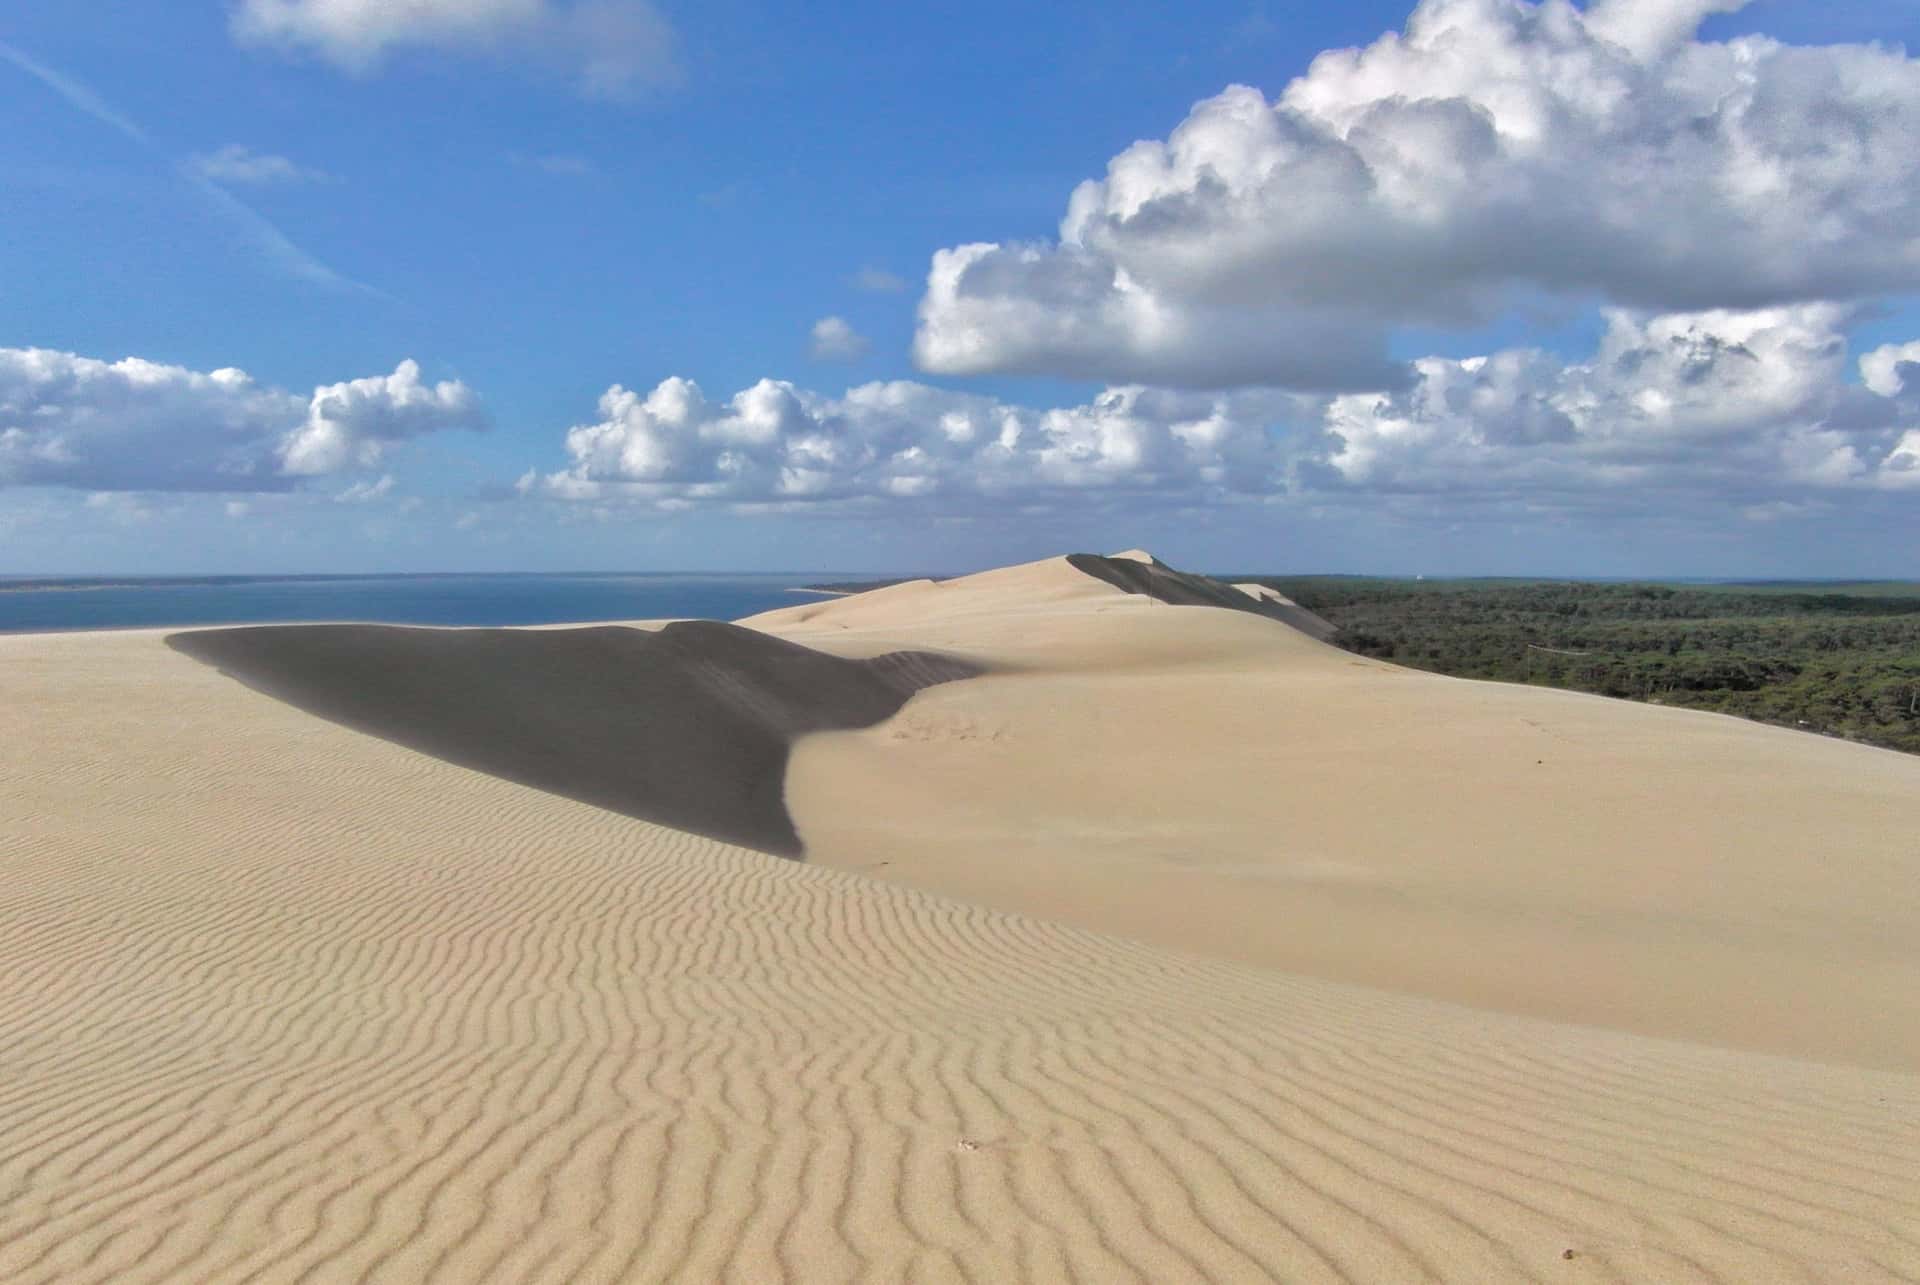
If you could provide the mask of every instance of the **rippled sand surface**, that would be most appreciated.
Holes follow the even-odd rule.
[[[1235,944],[1209,952],[1143,940],[1017,909],[1018,882],[954,897],[818,864],[884,860],[816,841],[798,792],[794,810],[816,862],[780,861],[487,776],[301,713],[137,633],[0,638],[0,1277],[9,1282],[869,1280],[1891,1280],[1920,1277],[1920,1077],[1860,1056],[1787,1056],[1493,1011],[1279,968]],[[969,718],[985,745],[1019,745],[1026,723],[997,724],[997,675],[926,690],[881,728],[817,737],[819,747],[948,743]],[[1104,645],[1067,632],[1029,646],[1063,665]],[[1031,691],[1057,685],[1059,726],[1091,708],[1038,671]],[[1842,1003],[1832,975],[1813,973],[1805,1004]],[[1061,858],[1083,879],[1097,835]],[[884,772],[865,806],[887,815]],[[940,705],[972,690],[980,708]]]

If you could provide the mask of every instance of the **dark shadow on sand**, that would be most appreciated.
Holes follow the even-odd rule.
[[[615,625],[559,630],[427,629],[374,625],[274,626],[193,631],[169,635],[168,645],[258,690],[327,719],[454,763],[628,815],[786,857],[802,857],[802,845],[784,804],[783,787],[790,746],[807,732],[866,728],[895,714],[918,689],[983,673],[981,666],[935,653],[903,652],[863,661],[845,660],[725,622],[674,623],[654,632]]]

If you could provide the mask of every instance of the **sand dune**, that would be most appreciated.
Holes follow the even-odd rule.
[[[139,633],[0,638],[0,978],[0,1280],[30,1282],[854,1280],[1899,1280],[1920,1278],[1920,1075],[1747,1052],[1462,1007],[1140,942],[724,845],[484,774],[301,712]],[[1235,774],[1208,793],[1179,761],[1203,728],[1244,737],[1299,719],[1389,680],[1253,613],[1167,607],[1054,563],[801,607],[777,626],[859,658],[896,650],[887,630],[1024,669],[927,689],[872,731],[808,736],[795,754],[796,814],[810,843],[844,750],[873,751],[866,803],[898,827],[931,802],[892,775],[924,747],[946,747],[949,791],[986,790],[973,807],[922,812],[918,833],[1005,805],[1059,839],[1069,832],[966,753],[1008,754],[1073,809],[1100,793],[1112,828],[1181,817],[1160,843],[1192,866],[1159,908],[1168,921],[1207,913],[1202,867],[1243,858],[1235,818],[1284,791],[1297,813],[1266,845],[1310,860],[1333,779]],[[1482,870],[1446,844],[1425,860],[1472,900],[1498,872],[1517,879],[1516,902],[1564,893],[1574,928],[1627,900],[1602,871],[1518,879],[1515,850],[1495,844]],[[1844,953],[1903,920],[1889,856],[1867,844],[1854,894],[1830,888],[1800,923]],[[1477,686],[1461,684],[1457,708],[1409,696],[1408,757],[1448,718],[1477,762],[1523,732],[1473,721]],[[1748,893],[1708,905],[1770,933],[1810,883],[1762,847]],[[1112,836],[1086,834],[1059,849],[1090,899],[1129,885]],[[1903,824],[1909,779],[1868,754],[1853,803]],[[1670,897],[1705,896],[1744,868],[1704,840]],[[919,879],[1004,843],[1033,863],[1040,849],[999,828],[925,857]],[[1157,777],[1128,740],[1142,731],[1113,685],[1125,677],[1163,740]],[[1353,817],[1358,865],[1381,862],[1385,805]],[[1834,836],[1822,876],[1847,885],[1865,823]],[[1370,769],[1333,730],[1304,748],[1356,778]],[[1471,822],[1476,777],[1456,768],[1467,803],[1421,823],[1430,838]],[[1556,732],[1625,734],[1582,713],[1540,720]],[[1808,1005],[1845,1002],[1834,975],[1801,982]],[[1614,752],[1655,753],[1665,723]],[[1725,729],[1706,749],[1760,754]],[[1439,797],[1422,777],[1394,807]],[[1295,710],[1278,691],[1289,665],[1300,678]],[[1101,755],[1038,761],[1097,739]],[[1211,848],[1195,817],[1222,808]],[[1177,712],[1204,688],[1237,691]],[[1623,850],[1624,880],[1651,860]]]
[[[922,693],[892,719],[867,731],[807,738],[793,757],[787,797],[812,860],[1177,948],[1511,1011],[1816,1058],[1920,1070],[1920,759],[1719,717],[1547,690],[1448,679],[1363,660],[1248,612],[1173,607],[1090,580],[1073,561],[1057,559],[971,578],[792,608],[747,622],[844,655],[922,646],[971,655],[1003,672]]]

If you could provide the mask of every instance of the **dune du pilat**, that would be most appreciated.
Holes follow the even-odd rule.
[[[0,1017],[9,1033],[0,1123],[0,1275],[10,1281],[1348,1279],[1896,1280],[1920,1276],[1919,758],[1696,712],[1420,674],[1334,648],[1316,618],[1272,592],[1185,574],[1138,554],[1065,558],[797,604],[743,621],[517,630],[304,626],[0,637],[0,766],[13,810],[0,840]]]

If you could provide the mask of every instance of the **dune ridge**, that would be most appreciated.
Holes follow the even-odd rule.
[[[1313,638],[1326,641],[1338,628],[1317,614],[1302,608],[1275,590],[1257,585],[1234,585],[1209,577],[1175,570],[1142,549],[1105,557],[1086,554],[1065,555],[1068,567],[1127,592],[1139,594],[1170,605],[1207,606],[1238,611],[1250,611],[1279,621]]]
[[[689,620],[647,630],[616,626],[557,629],[433,629],[375,625],[300,625],[198,630],[170,634],[167,645],[311,713],[481,771],[630,815],[784,856],[798,857],[802,846],[782,801],[788,747],[807,732],[868,726],[886,719],[924,686],[975,676],[979,668],[955,657],[905,651],[859,660],[841,659],[721,622]]]
[[[1188,951],[1505,1011],[1802,1057],[1920,1071],[1920,759],[1711,715],[1561,692],[1422,674],[1349,654],[1242,605],[1252,600],[1231,585],[1171,572],[1138,551],[1126,559],[1064,558],[766,613],[742,623],[846,656],[927,645],[977,658],[992,674],[919,694],[890,719],[865,730],[806,737],[788,766],[787,801],[813,860],[922,889]]]
[[[15,814],[0,832],[0,1050],[0,1279],[20,1282],[529,1280],[1901,1280],[1920,1276],[1920,1077],[1747,1054],[1472,1010],[1173,952],[746,851],[566,800],[368,737],[242,687],[143,634],[0,638],[0,767]]]

